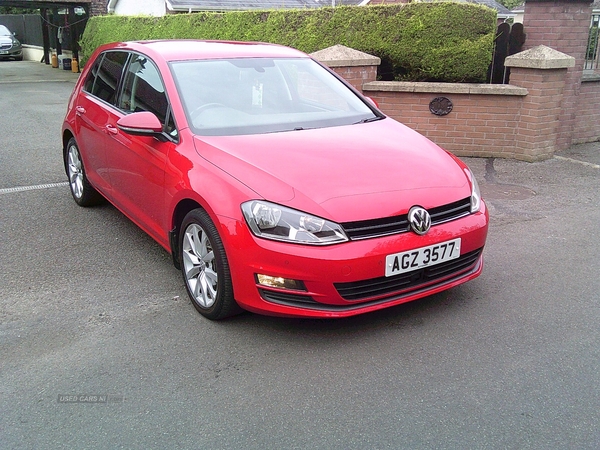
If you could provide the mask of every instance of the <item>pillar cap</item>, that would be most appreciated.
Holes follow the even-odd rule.
[[[575,58],[544,45],[541,45],[505,58],[505,67],[516,67],[536,69],[557,69],[570,68],[575,66]]]
[[[312,53],[309,55],[314,59],[330,67],[366,66],[377,66],[381,64],[381,59],[363,52],[338,44]]]

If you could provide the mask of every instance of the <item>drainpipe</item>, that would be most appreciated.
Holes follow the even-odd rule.
[[[110,15],[111,14],[115,13],[115,9],[116,5],[118,2],[118,0],[109,0],[107,7],[107,11]]]

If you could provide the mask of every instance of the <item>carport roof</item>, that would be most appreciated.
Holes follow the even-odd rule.
[[[89,5],[91,2],[91,0],[0,0],[0,6],[5,6],[25,8],[43,8],[64,7],[68,7]]]

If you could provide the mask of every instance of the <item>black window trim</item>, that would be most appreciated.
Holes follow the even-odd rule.
[[[128,73],[129,67],[133,59],[134,55],[142,56],[152,63],[155,67],[164,90],[168,106],[163,129],[172,118],[178,136],[175,138],[163,130],[163,134],[165,138],[174,143],[179,143],[179,130],[172,108],[171,103],[162,74],[154,60],[147,55],[138,51],[115,49],[104,50],[96,59],[95,62],[98,61],[98,68],[100,68],[108,52],[114,53],[118,52],[127,53],[127,57],[123,66],[115,91],[115,100],[114,104],[108,102],[93,94],[92,92],[82,89],[87,94],[124,115],[132,114],[132,111],[127,111],[118,107],[121,101],[124,90],[125,78],[125,74]],[[91,90],[93,92],[97,79],[97,74],[93,74],[94,80]]]

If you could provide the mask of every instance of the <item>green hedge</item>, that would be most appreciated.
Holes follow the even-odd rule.
[[[100,16],[90,18],[80,43],[83,64],[97,46],[108,42],[133,40],[178,38],[258,41],[282,44],[310,53],[337,44],[341,44],[380,57],[383,71],[389,73],[384,77],[415,81],[478,82],[484,81],[491,58],[496,25],[496,11],[485,7],[466,3],[440,2],[382,6],[320,8],[316,9],[254,11],[215,13],[211,12],[169,15],[158,18],[142,16]]]

